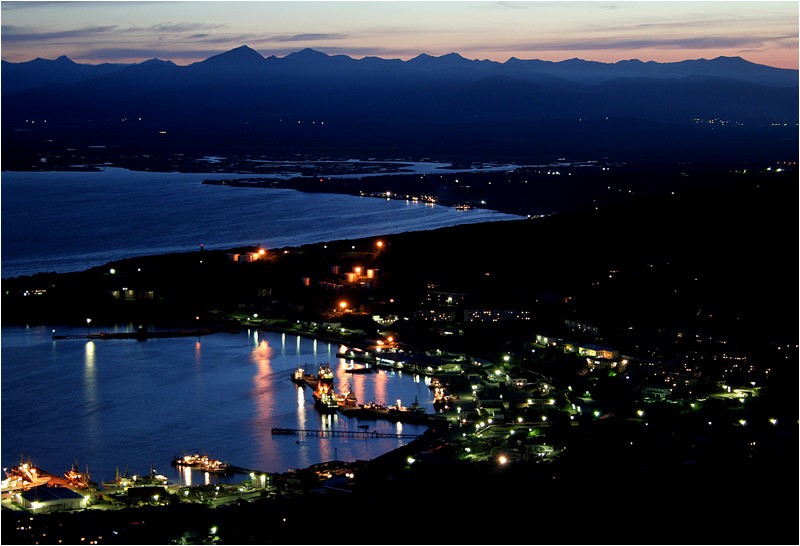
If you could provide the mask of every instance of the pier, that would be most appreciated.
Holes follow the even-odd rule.
[[[421,435],[385,433],[365,430],[361,431],[320,430],[298,429],[272,428],[271,433],[274,435],[289,435],[306,436],[329,437],[337,437],[360,438],[368,439],[373,438],[407,438],[416,439]]]

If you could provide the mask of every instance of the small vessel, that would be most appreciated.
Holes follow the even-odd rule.
[[[295,383],[301,384],[301,385],[305,383],[304,374],[304,369],[300,367],[298,367],[292,375],[291,378]]]
[[[292,381],[301,386],[306,385],[315,390],[319,382],[319,378],[313,374],[308,374],[304,373],[304,369],[299,366],[291,376]]]

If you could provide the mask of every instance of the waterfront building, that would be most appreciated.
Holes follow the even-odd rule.
[[[66,487],[37,487],[22,492],[15,495],[15,500],[22,506],[36,513],[41,513],[52,512],[62,510],[70,510],[85,509],[87,505],[87,498],[83,495],[72,490]]]

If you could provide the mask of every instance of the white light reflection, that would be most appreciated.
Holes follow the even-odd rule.
[[[96,436],[98,432],[97,427],[97,406],[98,395],[96,371],[96,366],[95,343],[88,340],[85,346],[84,365],[84,394],[86,402],[86,414],[88,421],[87,425],[93,441],[97,439]]]
[[[305,387],[297,385],[297,424],[299,429],[305,429],[306,421],[306,408]]]
[[[191,486],[192,484],[192,471],[190,467],[186,466],[185,465],[182,469],[182,475],[183,481],[185,486]]]
[[[197,372],[201,371],[202,367],[202,345],[200,339],[197,339],[195,346],[195,355],[194,353],[195,361],[195,371]]]
[[[257,346],[251,351],[250,359],[257,366],[252,378],[253,383],[252,396],[255,407],[252,423],[254,429],[253,438],[258,440],[262,460],[275,460],[279,458],[279,454],[274,452],[276,446],[271,440],[270,430],[274,425],[273,419],[276,412],[276,400],[272,392],[273,384],[271,361],[273,350],[266,339],[262,339]]]

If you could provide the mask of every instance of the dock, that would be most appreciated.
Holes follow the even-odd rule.
[[[385,433],[365,430],[361,431],[320,430],[300,429],[272,428],[270,432],[274,435],[289,435],[306,436],[329,437],[339,437],[372,439],[383,438],[407,438],[416,439],[421,435],[405,434]]]

